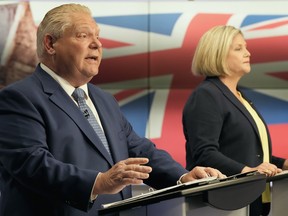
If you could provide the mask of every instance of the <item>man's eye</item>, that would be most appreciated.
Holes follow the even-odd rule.
[[[81,33],[77,36],[80,38],[86,38],[87,36],[87,34],[85,33]]]

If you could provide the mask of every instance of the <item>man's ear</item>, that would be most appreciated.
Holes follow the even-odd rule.
[[[53,55],[57,52],[55,50],[54,47],[55,38],[54,37],[48,34],[47,33],[44,37],[44,46],[48,54]]]

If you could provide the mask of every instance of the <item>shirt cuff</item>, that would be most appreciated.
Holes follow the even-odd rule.
[[[185,174],[181,175],[179,179],[177,180],[176,184],[179,185],[183,183],[181,180],[183,176],[187,174],[186,172]]]
[[[90,198],[90,202],[95,202],[93,201],[97,198],[98,194],[93,194],[94,188],[96,184],[98,176],[99,176],[100,172],[99,171],[98,175],[97,175],[95,180],[94,183],[91,193]]]

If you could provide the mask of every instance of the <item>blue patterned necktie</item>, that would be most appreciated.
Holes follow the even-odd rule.
[[[102,129],[98,123],[94,115],[89,107],[86,103],[84,90],[80,88],[76,88],[73,93],[72,96],[77,102],[80,109],[88,121],[95,131],[98,136],[102,142],[104,146],[110,155],[112,155],[111,154],[106,137]]]

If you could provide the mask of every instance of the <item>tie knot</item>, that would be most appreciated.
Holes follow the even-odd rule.
[[[83,99],[81,100],[85,99],[85,94],[84,90],[80,88],[76,88],[72,94],[72,96],[77,102],[79,99]]]

